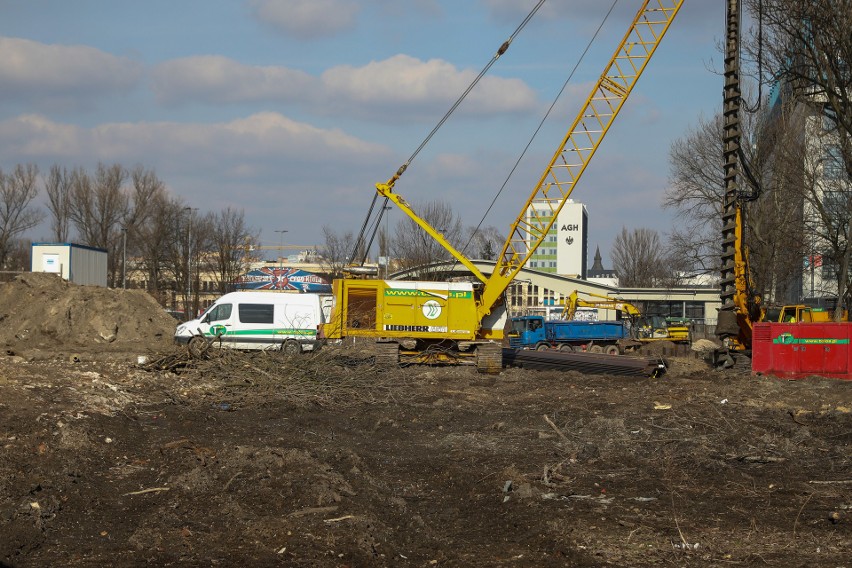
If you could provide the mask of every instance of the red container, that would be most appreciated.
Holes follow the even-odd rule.
[[[852,379],[852,350],[849,345],[852,334],[852,323],[758,323],[754,325],[752,341],[752,371],[786,378],[799,378],[816,375],[831,378]]]

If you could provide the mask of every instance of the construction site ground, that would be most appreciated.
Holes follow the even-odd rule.
[[[698,358],[672,358],[667,374],[654,378],[505,369],[498,375],[480,375],[471,367],[410,367],[389,371],[376,369],[368,346],[333,347],[293,359],[274,353],[213,352],[208,360],[193,360],[169,343],[175,323],[145,293],[78,287],[43,276],[30,275],[0,286],[3,354],[0,358],[0,566],[519,566],[799,566],[852,567],[852,382],[814,377],[795,382],[710,369]]]

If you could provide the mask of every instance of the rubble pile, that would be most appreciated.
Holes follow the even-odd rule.
[[[94,286],[82,286],[67,282],[53,273],[27,273],[17,277],[14,281],[0,284],[0,343],[8,353],[32,349],[89,349],[109,351],[136,350],[158,350],[171,344],[176,321],[148,294],[140,290],[111,289]]]

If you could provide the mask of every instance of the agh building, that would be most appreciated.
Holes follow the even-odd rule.
[[[588,215],[585,205],[568,199],[562,208],[545,239],[528,261],[526,267],[543,272],[586,279],[587,275],[586,269],[588,252]],[[552,204],[545,200],[538,200],[531,203],[525,214],[526,220],[530,225],[550,220],[552,216]]]

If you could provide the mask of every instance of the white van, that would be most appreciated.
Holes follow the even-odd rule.
[[[239,291],[223,295],[198,318],[178,325],[174,337],[176,344],[187,344],[191,342],[203,345],[203,341],[212,341],[214,346],[246,350],[279,349],[289,354],[315,350],[319,344],[317,333],[320,326],[328,320],[332,301],[332,295],[309,293],[303,294],[269,291]]]

